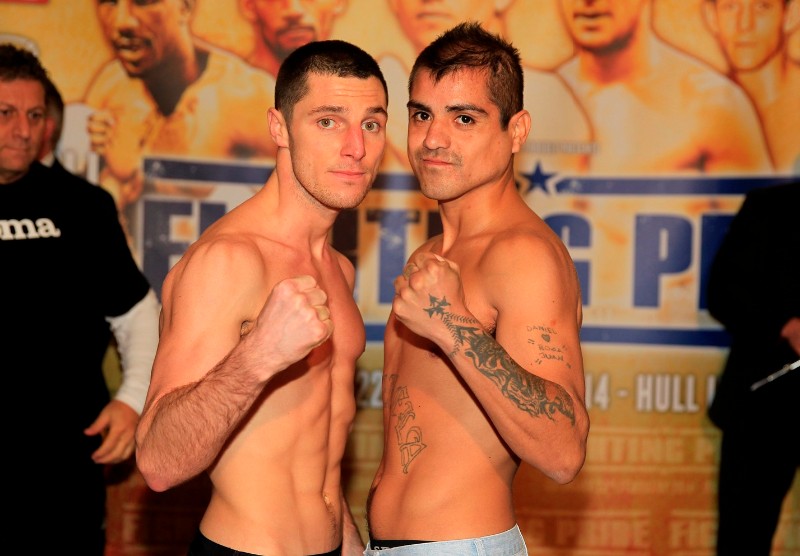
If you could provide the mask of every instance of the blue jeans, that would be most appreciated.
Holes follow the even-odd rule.
[[[520,528],[516,525],[511,529],[502,533],[478,538],[444,541],[426,542],[379,550],[371,550],[369,542],[363,556],[527,556],[527,550]]]

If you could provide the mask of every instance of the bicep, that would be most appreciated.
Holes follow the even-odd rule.
[[[497,317],[495,336],[498,342],[516,363],[532,374],[559,384],[573,394],[583,395],[583,366],[579,335],[580,327],[580,292],[572,263],[563,254],[545,246],[535,250],[527,260],[535,261],[531,267],[515,269],[512,275],[496,284],[497,295],[495,302]]]
[[[199,249],[172,271],[165,282],[159,342],[151,380],[151,392],[154,397],[159,397],[178,387],[200,380],[233,349],[241,337],[243,323],[247,320],[255,320],[259,310],[252,305],[254,283],[261,274],[254,265],[235,260],[231,253],[222,255]]]

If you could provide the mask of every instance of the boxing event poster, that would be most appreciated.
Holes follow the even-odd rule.
[[[572,483],[559,486],[524,464],[515,483],[517,517],[531,553],[543,556],[712,555],[716,525],[716,469],[720,436],[705,414],[727,352],[727,335],[707,311],[705,293],[709,265],[733,215],[749,189],[797,180],[800,172],[800,34],[796,20],[780,0],[773,16],[755,13],[747,0],[736,20],[707,0],[647,0],[587,3],[574,0],[441,1],[444,9],[462,10],[513,42],[525,64],[525,106],[532,116],[532,132],[516,163],[520,195],[561,237],[573,257],[581,281],[584,309],[582,340],[591,426],[585,467]],[[169,82],[149,89],[142,79],[127,75],[107,40],[99,3],[91,0],[0,1],[0,40],[18,40],[37,52],[65,98],[65,128],[58,154],[67,167],[113,193],[137,259],[158,293],[166,273],[207,226],[262,186],[274,164],[266,126],[266,108],[271,105],[274,74],[251,56],[260,35],[238,2],[195,1],[189,27],[196,40],[224,52],[210,55],[204,76],[185,90],[168,119],[153,98],[169,91]],[[415,17],[416,2],[400,0],[322,0],[296,3],[326,12],[319,38],[341,38],[361,46],[379,60],[389,86],[390,104],[387,148],[381,174],[361,207],[341,214],[330,240],[357,268],[356,298],[366,323],[368,346],[358,365],[356,391],[359,410],[344,465],[348,500],[365,537],[364,505],[382,450],[381,396],[382,337],[393,294],[392,282],[415,247],[439,230],[437,206],[420,194],[405,155],[407,77],[416,54],[441,31],[436,17]],[[208,485],[204,477],[165,493],[150,492],[131,463],[109,469],[108,555],[183,555],[206,503]],[[775,556],[800,556],[800,481],[796,481],[782,512],[774,549]],[[118,136],[98,153],[88,131],[90,121],[105,114],[115,119]],[[737,48],[736,36],[747,35],[750,49]],[[217,100],[213,110],[202,109],[209,95]],[[604,10],[612,14],[613,25],[602,22]]]

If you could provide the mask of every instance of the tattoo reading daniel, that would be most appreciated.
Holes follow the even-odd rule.
[[[560,385],[533,375],[515,362],[495,339],[485,331],[475,319],[452,314],[446,309],[450,305],[445,298],[439,299],[430,295],[431,305],[426,311],[431,318],[438,316],[453,334],[454,345],[451,357],[463,349],[464,355],[470,358],[477,370],[492,381],[511,402],[534,417],[543,415],[552,420],[559,414],[569,419],[575,425],[574,405],[572,399]],[[539,350],[539,357],[536,362],[540,364],[545,360],[558,360],[566,363],[564,357],[565,348],[554,343],[555,330],[542,326],[529,326],[528,330],[534,337],[527,340]],[[552,398],[548,398],[548,385],[552,394]]]

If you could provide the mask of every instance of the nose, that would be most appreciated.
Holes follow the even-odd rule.
[[[446,126],[448,122],[431,119],[427,128],[423,140],[423,146],[428,149],[432,150],[449,147],[450,141]]]
[[[13,126],[14,133],[16,136],[26,140],[30,139],[31,135],[32,125],[28,117],[23,113],[18,113],[14,119],[15,122]]]
[[[133,13],[133,7],[130,0],[118,0],[113,19],[114,24],[117,29],[127,29],[136,26],[137,22],[136,18]]]
[[[352,126],[346,133],[342,150],[342,154],[358,160],[362,159],[366,154],[365,142],[364,137],[364,132],[360,126]]]
[[[738,30],[743,31],[751,30],[753,28],[755,20],[754,10],[758,8],[750,4],[749,6],[745,6],[740,9],[739,8],[737,20]]]

